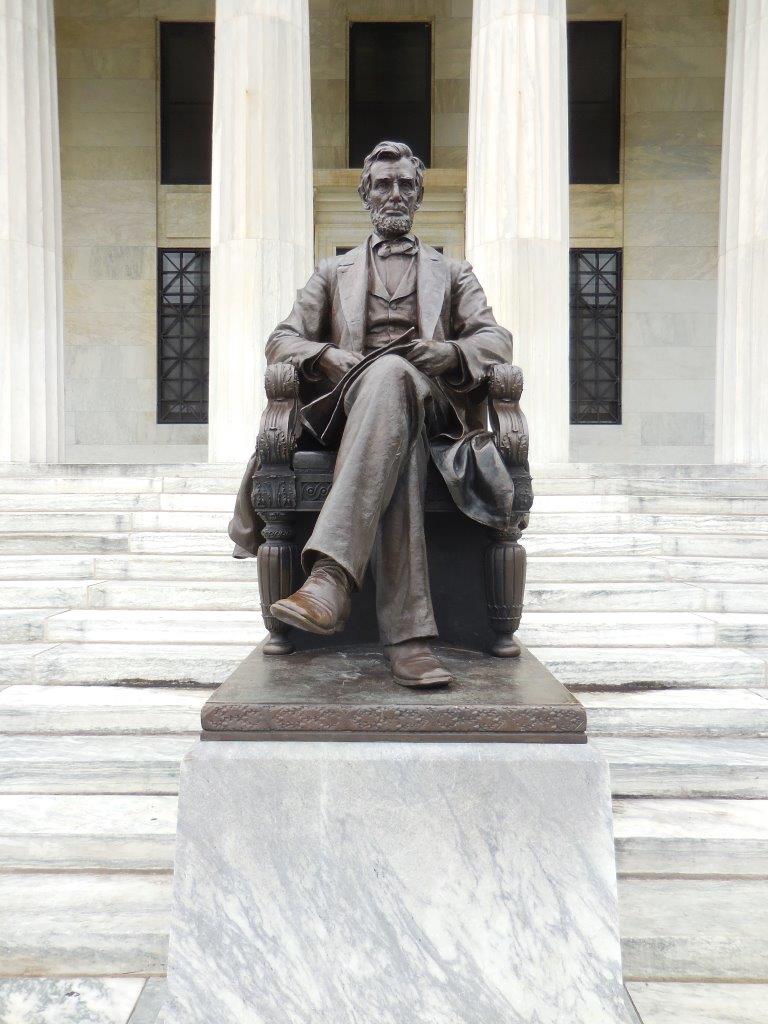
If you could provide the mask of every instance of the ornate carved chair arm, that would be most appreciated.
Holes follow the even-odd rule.
[[[290,467],[300,431],[298,418],[299,410],[299,381],[298,372],[294,366],[285,362],[278,362],[268,366],[265,375],[265,388],[268,401],[261,419],[256,448],[259,468],[266,465]]]
[[[511,466],[528,467],[529,438],[527,422],[519,404],[523,389],[523,375],[520,368],[511,364],[497,364],[490,372],[488,384],[488,402],[491,429],[495,435],[497,445],[506,463]]]

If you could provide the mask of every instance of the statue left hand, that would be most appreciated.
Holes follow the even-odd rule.
[[[412,348],[405,356],[414,366],[426,375],[432,377],[437,377],[457,369],[459,362],[457,352],[452,344],[433,340],[417,339]]]

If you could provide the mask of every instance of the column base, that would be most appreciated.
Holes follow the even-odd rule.
[[[158,1021],[162,1024],[525,1024],[629,1024],[633,1019],[622,985],[609,781],[605,760],[587,745],[429,742],[239,742],[199,743],[183,761],[168,975],[169,999]]]

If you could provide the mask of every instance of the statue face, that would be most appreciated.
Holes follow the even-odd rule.
[[[415,169],[411,160],[407,158],[402,158],[396,161],[381,160],[374,163],[371,169],[371,185],[368,197],[372,223],[377,233],[384,238],[395,238],[410,231],[418,204],[418,191]]]

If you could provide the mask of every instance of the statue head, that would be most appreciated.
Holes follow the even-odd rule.
[[[406,144],[401,142],[382,141],[375,146],[365,159],[358,191],[364,206],[369,211],[374,229],[383,238],[395,238],[410,231],[415,213],[423,199],[423,181],[425,166]]]

